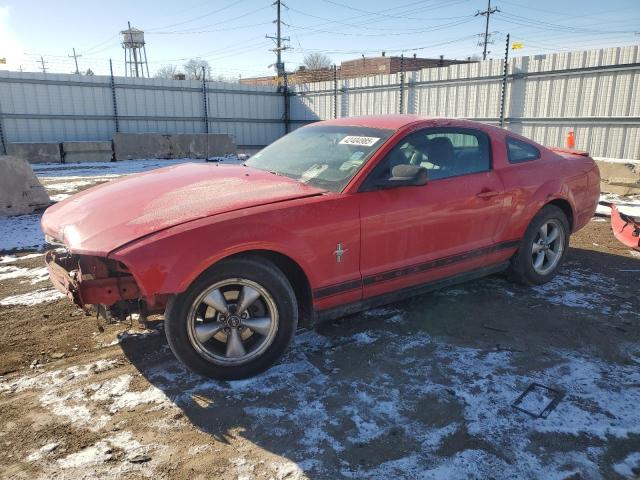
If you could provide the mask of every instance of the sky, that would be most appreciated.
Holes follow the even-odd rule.
[[[78,0],[0,0],[0,57],[8,60],[0,69],[31,71],[42,71],[41,56],[48,72],[71,73],[75,71],[72,49],[76,49],[80,71],[90,68],[97,74],[109,74],[109,59],[113,60],[115,75],[124,75],[124,54],[118,34],[128,23],[144,31],[150,74],[166,64],[181,65],[191,58],[206,59],[212,67],[213,75],[232,78],[271,74],[275,62],[274,43],[265,35],[274,35],[276,11],[272,0],[112,0],[108,1]],[[485,28],[485,17],[475,15],[478,11],[487,9],[487,0],[284,0],[286,7],[282,8],[283,35],[290,38],[283,56],[288,71],[297,68],[311,51],[325,53],[336,63],[361,56],[396,55],[456,58],[462,59],[482,54],[482,46],[478,45]],[[503,56],[505,37],[508,32],[512,41],[521,42],[525,48],[512,53],[528,55],[625,45],[640,44],[640,0],[492,0],[491,4],[501,10],[490,16],[491,41],[489,58]]]

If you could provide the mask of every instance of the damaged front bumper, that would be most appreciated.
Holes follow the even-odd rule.
[[[614,235],[620,242],[627,246],[636,250],[640,251],[640,222],[635,218],[620,212],[615,204],[611,204],[611,224]]]
[[[122,301],[136,300],[140,298],[140,290],[133,277],[121,268],[111,268],[107,260],[96,257],[91,257],[75,255],[68,252],[52,250],[46,253],[45,260],[49,273],[51,281],[55,288],[67,296],[79,307],[86,311],[90,305],[101,305],[110,306]]]

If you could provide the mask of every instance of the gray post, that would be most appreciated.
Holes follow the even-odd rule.
[[[203,120],[205,129],[205,133],[209,134],[208,111],[207,93],[206,80],[206,74],[205,67],[203,64],[202,71],[202,84],[203,106]]]
[[[333,85],[334,89],[333,96],[333,118],[337,118],[337,101],[338,96],[337,87],[337,68],[335,64],[333,66]]]
[[[0,108],[0,141],[2,154],[5,155],[7,154],[5,137],[4,135],[3,124],[3,120],[1,110],[1,105]]]
[[[400,88],[399,109],[399,113],[402,114],[404,109],[404,85],[405,81],[404,60],[404,54],[401,54],[400,67]]]
[[[110,83],[112,95],[113,112],[115,125],[115,132],[118,133],[119,131],[119,123],[117,105],[116,89],[115,84],[113,72],[112,61],[111,59],[109,60],[110,66]]]
[[[501,97],[500,112],[499,121],[499,125],[502,129],[504,126],[505,103],[506,95],[506,91],[508,71],[508,56],[509,50],[510,36],[511,35],[507,34],[506,39],[506,44],[504,64],[502,84]]]
[[[286,70],[283,73],[283,84],[284,106],[284,124],[285,134],[289,133],[290,121],[290,102],[288,84],[288,76]]]

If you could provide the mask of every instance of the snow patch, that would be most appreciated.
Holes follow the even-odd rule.
[[[118,364],[117,360],[112,359],[110,360],[100,360],[88,364],[77,366],[73,366],[63,370],[57,370],[49,372],[45,372],[32,376],[24,376],[11,380],[5,380],[0,383],[0,393],[9,391],[14,393],[28,390],[47,389],[68,383],[74,380],[86,377],[92,374],[98,373],[112,369]]]
[[[559,274],[548,283],[531,288],[537,297],[550,303],[575,308],[587,309],[597,311],[603,314],[608,314],[612,311],[606,296],[616,291],[615,280],[606,276],[574,267]]]
[[[374,343],[380,337],[373,332],[369,331],[360,332],[352,336],[351,339],[352,340],[359,344],[365,344],[363,345]]]
[[[170,403],[169,398],[159,389],[153,386],[152,386],[145,390],[138,392],[134,392],[128,391],[119,395],[108,409],[112,414],[123,409],[132,409],[139,405],[153,403],[157,404]]]
[[[624,477],[629,478],[640,475],[640,452],[635,452],[628,455],[622,462],[616,463],[613,467],[614,471]]]
[[[39,449],[33,452],[27,456],[26,461],[31,462],[35,462],[41,459],[46,455],[54,450],[59,446],[59,442],[51,442],[46,444]]]
[[[49,303],[64,297],[64,294],[54,289],[43,288],[28,293],[15,295],[6,297],[0,300],[0,306],[31,306],[43,303]]]
[[[7,217],[0,218],[0,231],[2,234],[0,237],[0,251],[35,249],[41,249],[45,244],[44,235],[41,230],[40,225],[41,214],[24,215]]]
[[[47,267],[34,268],[32,269],[9,265],[7,266],[0,266],[0,281],[4,280],[20,278],[26,278],[32,285],[44,281],[48,279],[49,275]]]
[[[20,261],[35,258],[41,257],[45,254],[39,253],[35,253],[33,254],[29,254],[21,256],[9,255],[4,255],[0,256],[0,264],[14,263]]]
[[[622,196],[610,193],[604,193],[600,195],[599,202],[596,209],[596,215],[611,217],[611,212],[610,203],[614,203],[619,211],[627,215],[634,217],[640,217],[640,195],[634,195]]]

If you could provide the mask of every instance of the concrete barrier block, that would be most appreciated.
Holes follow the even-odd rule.
[[[171,154],[171,158],[199,158],[197,159],[236,153],[236,147],[231,136],[227,134],[178,134],[170,135]]]
[[[40,183],[29,163],[25,159],[11,156],[0,156],[0,217],[5,216],[18,215],[32,213],[34,210],[48,206],[51,202],[49,196],[44,188]]]
[[[24,142],[25,143],[7,143],[7,154],[13,156],[27,160],[30,163],[61,163],[62,159],[61,154],[60,143],[56,143],[42,142],[38,143]]]
[[[595,159],[600,171],[601,181],[601,190],[604,192],[616,193],[621,195],[640,194],[640,160],[629,160],[600,158]]]
[[[170,158],[170,135],[150,133],[135,134],[131,133],[116,133],[113,138],[113,147],[116,160],[143,159],[147,158],[166,159]]]
[[[73,141],[71,142],[63,142],[62,145],[63,158],[65,163],[92,162],[110,162],[113,157],[113,151],[112,142],[108,141]]]
[[[236,153],[236,147],[232,137],[227,134],[161,134],[147,133],[141,134],[115,133],[113,141],[115,160],[141,159],[148,158],[166,159],[187,158],[202,158]]]

